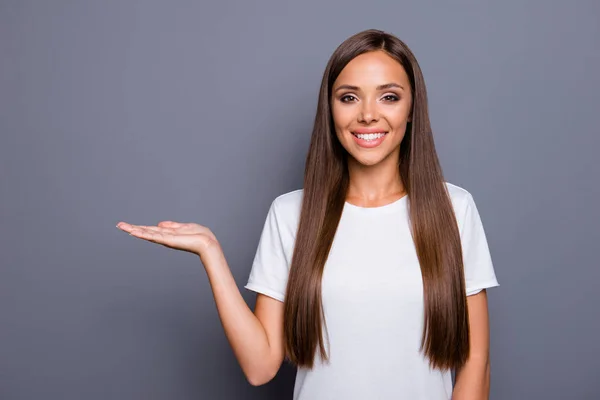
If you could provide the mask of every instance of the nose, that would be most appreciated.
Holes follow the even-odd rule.
[[[359,122],[369,123],[375,121],[379,120],[379,117],[376,106],[372,100],[363,100],[359,115]]]

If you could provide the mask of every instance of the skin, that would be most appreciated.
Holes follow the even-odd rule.
[[[377,51],[358,56],[344,68],[334,83],[331,102],[336,136],[349,155],[348,162],[350,184],[347,202],[363,207],[377,207],[397,200],[406,194],[398,172],[399,150],[410,115],[412,101],[408,77],[400,64],[383,52]],[[209,228],[195,223],[183,223],[171,221],[160,221],[157,226],[135,225],[119,221],[117,228],[135,237],[170,248],[188,252],[198,255],[207,274],[223,328],[238,361],[249,382],[256,386],[269,382],[276,374],[284,359],[283,317],[284,303],[263,294],[257,294],[254,314],[247,306],[232,275],[218,240]],[[471,356],[464,367],[458,372],[452,400],[487,399],[489,391],[489,332],[486,291],[467,297],[471,335]],[[364,127],[376,127],[389,132],[382,145],[371,149],[362,148],[355,143],[351,131]],[[395,83],[402,87],[377,89],[378,85]],[[344,85],[354,86],[358,89],[337,89]]]
[[[487,298],[487,293],[485,289],[478,293],[467,297],[467,306],[469,314],[470,338],[471,345],[469,358],[464,366],[456,372],[456,380],[452,398],[454,400],[489,400],[490,382],[489,341],[489,324]]]

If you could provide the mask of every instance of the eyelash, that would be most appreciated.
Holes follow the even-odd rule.
[[[385,98],[390,97],[394,99],[390,101],[394,102],[399,101],[399,97],[395,95],[387,95],[383,97]],[[341,97],[340,100],[343,103],[349,103],[349,101],[345,101],[344,99],[348,97],[355,97],[352,95],[345,95]]]

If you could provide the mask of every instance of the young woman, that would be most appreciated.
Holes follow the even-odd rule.
[[[327,64],[321,85],[315,122],[306,163],[304,188],[278,196],[270,206],[246,288],[258,293],[254,313],[248,308],[232,276],[217,239],[207,227],[192,223],[161,222],[156,226],[138,226],[119,222],[118,227],[134,236],[170,247],[198,254],[207,272],[224,330],[245,375],[252,385],[263,385],[275,376],[285,358],[298,367],[293,399],[455,399],[488,399],[489,390],[489,331],[486,288],[498,286],[482,223],[471,193],[462,188],[444,181],[430,126],[425,85],[419,65],[409,48],[396,37],[378,30],[366,30],[347,39],[335,51]],[[450,370],[456,370],[456,382],[453,388]]]

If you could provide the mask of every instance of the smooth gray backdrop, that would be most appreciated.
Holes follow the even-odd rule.
[[[596,1],[409,2],[387,1],[124,1],[0,1],[0,400],[62,399],[291,399],[295,370],[285,365],[272,383],[256,388],[246,382],[223,332],[205,272],[197,257],[128,236],[114,227],[119,220],[152,225],[164,219],[198,222],[211,228],[223,244],[230,267],[247,302],[253,309],[255,294],[244,289],[269,204],[279,194],[300,188],[322,71],[334,48],[350,35],[367,28],[385,29],[407,42],[420,62],[428,87],[432,125],[447,180],[471,191],[483,218],[500,286],[488,291],[491,321],[492,399],[600,399],[599,246],[599,184],[600,47],[600,4]]]

